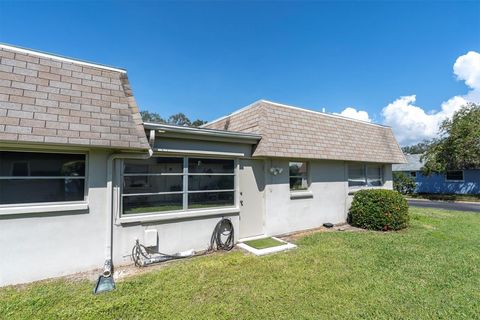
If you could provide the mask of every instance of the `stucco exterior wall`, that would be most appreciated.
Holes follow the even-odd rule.
[[[104,263],[106,224],[105,202],[106,194],[106,168],[108,151],[90,151],[88,155],[88,210],[84,211],[49,212],[9,215],[0,215],[0,251],[2,255],[0,262],[0,286],[4,285],[28,282],[46,278],[65,275],[101,267]]]
[[[360,189],[352,189],[348,187],[348,179],[347,162],[339,161],[327,161],[321,160],[309,162],[309,174],[310,186],[308,192],[312,196],[293,198],[289,188],[289,160],[275,160],[266,160],[266,178],[267,184],[265,190],[265,233],[269,235],[275,235],[319,227],[326,222],[341,223],[346,221],[354,191]],[[382,188],[393,189],[391,165],[386,164],[383,168],[383,176],[384,184]],[[275,176],[269,173],[271,167],[283,169],[282,173]]]
[[[313,228],[321,226],[325,222],[339,223],[346,221],[346,211],[345,211],[347,192],[344,161],[309,161],[309,172],[310,186],[309,191],[312,197],[292,199],[289,185],[289,160],[267,160],[266,180],[267,184],[265,193],[266,205],[266,218],[265,225],[266,233],[270,235],[275,235]],[[284,169],[282,173],[275,176],[269,173],[271,167]]]
[[[234,226],[236,242],[238,239],[239,218],[238,214],[230,214],[200,217],[185,219],[177,219],[165,221],[159,221],[146,223],[114,225],[113,260],[114,265],[120,265],[129,264],[133,262],[130,255],[136,239],[140,239],[140,243],[144,243],[145,230],[156,229],[158,234],[158,247],[152,249],[168,254],[173,254],[191,249],[198,251],[207,250],[211,237],[216,224],[220,221],[222,217],[230,218]]]

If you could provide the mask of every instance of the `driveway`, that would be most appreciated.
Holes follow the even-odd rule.
[[[442,201],[422,200],[407,200],[410,206],[419,207],[436,208],[441,209],[452,210],[465,211],[469,211],[480,212],[480,203],[473,203],[451,202]]]

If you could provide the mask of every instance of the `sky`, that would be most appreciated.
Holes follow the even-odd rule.
[[[391,126],[401,146],[436,137],[439,123],[467,102],[480,102],[480,1],[413,1],[265,2],[225,2],[93,1],[0,1],[0,42],[128,69],[128,76],[140,109],[156,112],[165,117],[181,111],[192,119],[213,120],[261,99],[328,112]]]

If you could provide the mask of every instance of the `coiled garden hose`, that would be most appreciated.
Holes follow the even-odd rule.
[[[183,259],[188,257],[204,255],[204,254],[218,250],[230,251],[234,246],[234,229],[233,224],[230,219],[222,218],[216,225],[212,234],[209,247],[207,250],[200,254],[186,255],[176,254],[172,255],[156,252],[140,243],[138,239],[132,249],[131,256],[136,267],[143,267],[155,263],[178,259]]]

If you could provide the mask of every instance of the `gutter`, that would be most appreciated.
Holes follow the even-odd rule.
[[[213,139],[218,138],[229,139],[233,139],[244,142],[257,143],[261,139],[261,135],[253,133],[220,130],[205,128],[200,128],[186,127],[171,125],[145,122],[143,125],[145,129],[154,130],[159,130],[163,133],[197,136],[203,140]]]
[[[112,265],[113,267],[112,258],[113,228],[113,174],[114,160],[119,159],[143,159],[141,160],[149,159],[153,155],[153,151],[150,147],[147,154],[116,153],[110,155],[107,161],[107,199],[106,203],[107,221],[106,243],[105,252],[105,261],[103,271],[102,273],[104,277],[110,277],[112,274]]]

